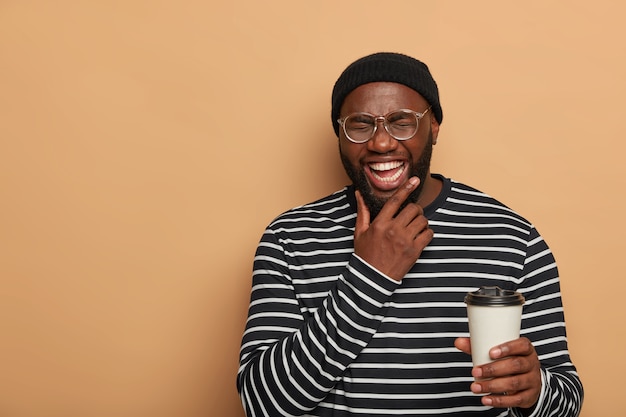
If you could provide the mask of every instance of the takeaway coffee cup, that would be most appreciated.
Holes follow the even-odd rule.
[[[525,299],[520,293],[502,289],[496,286],[486,286],[467,294],[465,298],[467,309],[473,366],[481,365],[493,361],[489,356],[489,350],[499,344],[519,338],[520,333],[522,309]]]

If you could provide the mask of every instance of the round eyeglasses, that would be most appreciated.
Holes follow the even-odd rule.
[[[354,143],[364,143],[370,140],[375,134],[377,130],[379,121],[383,122],[383,125],[388,134],[395,139],[401,141],[410,139],[417,133],[419,125],[419,121],[432,107],[428,107],[425,111],[421,113],[406,109],[395,110],[383,116],[377,116],[364,112],[354,113],[339,119],[337,121],[342,128],[347,139]]]

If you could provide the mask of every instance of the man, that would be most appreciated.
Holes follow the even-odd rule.
[[[470,187],[430,172],[430,160],[443,116],[437,86],[425,64],[404,54],[379,53],[361,58],[346,68],[333,88],[331,118],[338,137],[341,160],[353,184],[323,199],[291,210],[276,218],[264,233],[256,253],[249,316],[243,337],[237,385],[247,416],[509,416],[578,416],[582,402],[583,388],[568,353],[557,266],[548,247],[531,223],[494,199]],[[464,295],[486,284],[520,292],[525,298],[521,338],[493,347],[489,364],[472,367]]]

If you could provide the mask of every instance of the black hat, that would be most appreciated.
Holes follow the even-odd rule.
[[[332,94],[332,104],[331,117],[335,133],[339,136],[339,126],[337,122],[343,102],[348,94],[361,85],[373,82],[393,82],[405,85],[416,91],[431,105],[435,119],[441,124],[443,116],[439,100],[438,88],[426,64],[409,56],[397,53],[380,52],[359,59],[348,66],[335,83]]]

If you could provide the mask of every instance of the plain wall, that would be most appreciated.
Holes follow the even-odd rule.
[[[440,86],[444,116],[432,170],[473,185],[507,203],[534,223],[553,249],[560,268],[571,353],[587,390],[583,417],[616,417],[622,415],[622,381],[624,377],[624,243],[624,96],[626,92],[625,4],[617,1],[394,1],[267,1],[25,1],[3,0],[0,4],[0,411],[2,417],[158,417],[243,416],[235,387],[240,337],[246,318],[253,254],[264,227],[280,212],[323,196],[346,184],[329,116],[331,87],[342,69],[359,56],[382,50],[405,52],[427,62]]]

